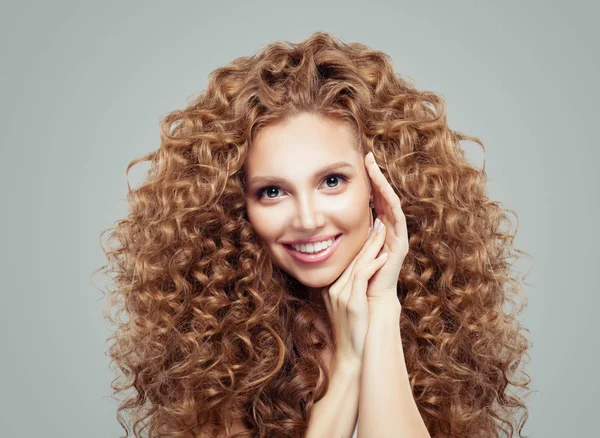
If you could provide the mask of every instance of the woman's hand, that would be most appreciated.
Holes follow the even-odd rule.
[[[387,260],[381,268],[373,277],[369,284],[367,295],[369,307],[387,307],[391,305],[400,305],[397,295],[397,287],[400,271],[409,248],[407,226],[406,219],[401,206],[401,202],[394,190],[381,171],[374,159],[371,151],[365,157],[365,165],[370,178],[377,218],[381,220],[386,226],[386,238],[382,251],[389,253]]]
[[[384,243],[386,232],[384,228],[379,232],[375,230],[371,230],[362,248],[339,278],[331,285],[321,290],[322,297],[333,326],[336,346],[335,351],[334,362],[337,364],[350,362],[356,364],[362,363],[363,348],[369,324],[369,313],[366,293],[369,280],[373,275],[386,261],[386,253],[376,257]]]

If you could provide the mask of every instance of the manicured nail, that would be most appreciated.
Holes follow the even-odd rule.
[[[378,219],[380,218],[376,218],[375,223],[375,228],[377,232],[381,232],[383,229],[384,225],[381,220]]]

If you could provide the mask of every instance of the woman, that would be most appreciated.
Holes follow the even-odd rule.
[[[530,346],[516,317],[521,310],[506,310],[520,284],[510,274],[514,235],[500,229],[507,212],[487,198],[485,172],[469,165],[459,144],[461,140],[481,141],[448,128],[443,100],[434,93],[419,90],[395,74],[388,56],[357,43],[345,44],[321,31],[299,44],[276,42],[254,56],[240,58],[212,73],[206,90],[185,109],[169,113],[161,122],[161,148],[129,164],[151,160],[147,181],[129,194],[130,214],[110,230],[118,245],[106,252],[116,277],[106,308],[125,312],[130,320],[119,323],[109,354],[123,372],[124,381],[112,385],[117,393],[133,387],[137,394],[121,403],[117,418],[130,436],[120,411],[129,410],[136,438],[146,429],[148,436],[258,436],[263,437],[378,436],[487,437],[520,434],[528,413],[524,401],[508,393],[509,386],[528,388],[529,376],[518,369]],[[317,239],[328,247],[291,243]],[[380,233],[374,229],[376,217],[384,226]]]

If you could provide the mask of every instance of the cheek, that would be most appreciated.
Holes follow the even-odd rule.
[[[370,214],[368,206],[368,196],[364,196],[360,194],[353,193],[348,196],[338,197],[332,200],[328,210],[331,214],[343,221],[346,227],[352,229],[362,226],[364,223],[368,223],[370,219]]]
[[[257,236],[265,245],[266,250],[272,262],[281,269],[287,272],[291,275],[294,275],[286,269],[284,264],[285,248],[280,248],[277,239],[279,239],[286,234],[282,224],[281,215],[273,214],[272,210],[258,206],[255,208],[248,207],[248,218]]]
[[[268,211],[268,209],[258,207],[254,208],[249,205],[247,210],[250,223],[260,238],[262,240],[268,243],[282,234],[280,234],[279,226],[281,228],[281,220],[277,220],[277,216]]]

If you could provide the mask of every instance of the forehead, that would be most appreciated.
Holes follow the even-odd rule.
[[[353,163],[359,158],[357,141],[354,132],[350,126],[343,122],[310,114],[304,114],[287,121],[264,127],[255,138],[248,153],[246,168],[248,176],[256,174],[276,174],[284,171],[288,173],[292,170],[301,167],[318,167],[340,159],[344,159]]]

